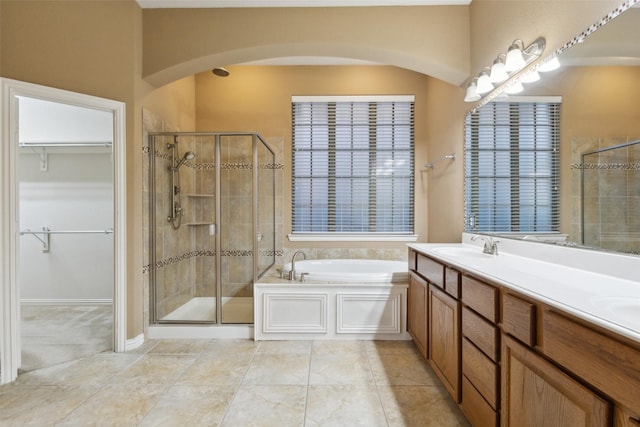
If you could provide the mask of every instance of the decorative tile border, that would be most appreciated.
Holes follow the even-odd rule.
[[[236,163],[221,163],[220,168],[223,170],[253,170],[253,163],[234,162]],[[196,170],[215,170],[215,163],[198,163],[187,160],[183,164]],[[280,163],[263,163],[258,166],[259,169],[268,169],[279,170],[284,169],[284,165]],[[159,150],[154,150],[154,157],[165,160],[171,161],[172,157],[170,154]],[[151,148],[148,146],[142,146],[142,153],[147,155],[151,153]]]
[[[571,165],[571,169],[582,170],[640,170],[640,163],[575,163]]]
[[[212,257],[216,255],[215,250],[200,250],[198,251],[191,251],[183,254],[170,257],[156,262],[153,269],[159,269],[183,261],[196,257]],[[221,250],[221,256],[230,257],[248,257],[253,256],[253,250]],[[283,256],[283,251],[271,250],[264,251],[260,251],[258,256]],[[147,274],[152,268],[151,264],[143,266],[143,274]]]
[[[184,253],[180,255],[173,256],[156,262],[153,268],[156,269],[162,268],[185,260],[195,257],[216,256],[216,252],[213,250],[200,250],[196,251],[192,251]],[[151,270],[152,266],[150,264],[143,266],[143,273],[147,273]]]

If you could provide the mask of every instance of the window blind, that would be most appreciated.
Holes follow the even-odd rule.
[[[414,183],[413,179],[414,137],[414,98],[389,99],[384,97],[348,98],[306,98],[292,100],[292,229],[293,233],[413,233],[414,215]]]
[[[494,102],[484,106],[467,116],[465,126],[465,231],[477,232],[559,232],[559,179],[558,160],[560,102]]]

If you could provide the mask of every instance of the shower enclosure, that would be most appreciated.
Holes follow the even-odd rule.
[[[582,221],[583,245],[633,254],[640,254],[640,191],[640,140],[600,149],[582,154]]]
[[[275,263],[275,195],[274,152],[257,133],[152,133],[149,137],[149,269],[150,323],[253,324],[253,283]]]

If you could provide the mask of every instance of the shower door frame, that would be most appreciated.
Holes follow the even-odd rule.
[[[149,132],[148,137],[153,143],[150,155],[155,151],[156,143],[155,137],[181,136],[186,137],[213,137],[215,158],[215,250],[216,286],[216,321],[196,320],[164,320],[158,319],[156,307],[156,267],[156,235],[156,218],[155,181],[149,188],[149,223],[150,227],[149,238],[149,263],[152,267],[149,272],[149,296],[150,300],[149,309],[149,321],[151,325],[168,325],[191,324],[220,325],[234,325],[234,323],[222,323],[222,264],[221,213],[221,141],[222,137],[241,136],[252,137],[252,236],[252,278],[253,284],[270,268],[275,264],[275,238],[272,250],[274,254],[272,262],[261,275],[258,271],[259,235],[258,211],[259,197],[259,167],[258,144],[261,143],[273,157],[275,163],[275,152],[257,132]],[[155,158],[150,162],[149,173],[149,179],[155,179]],[[274,203],[273,222],[273,229],[275,235],[275,205]],[[272,174],[272,185],[275,191],[275,174]]]

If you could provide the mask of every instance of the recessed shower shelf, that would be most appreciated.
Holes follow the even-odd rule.
[[[188,197],[197,198],[211,198],[215,197],[214,195],[210,194],[202,194],[190,193],[192,194],[187,194]]]
[[[185,224],[188,226],[207,226],[212,225],[215,223],[213,222],[192,222]]]

